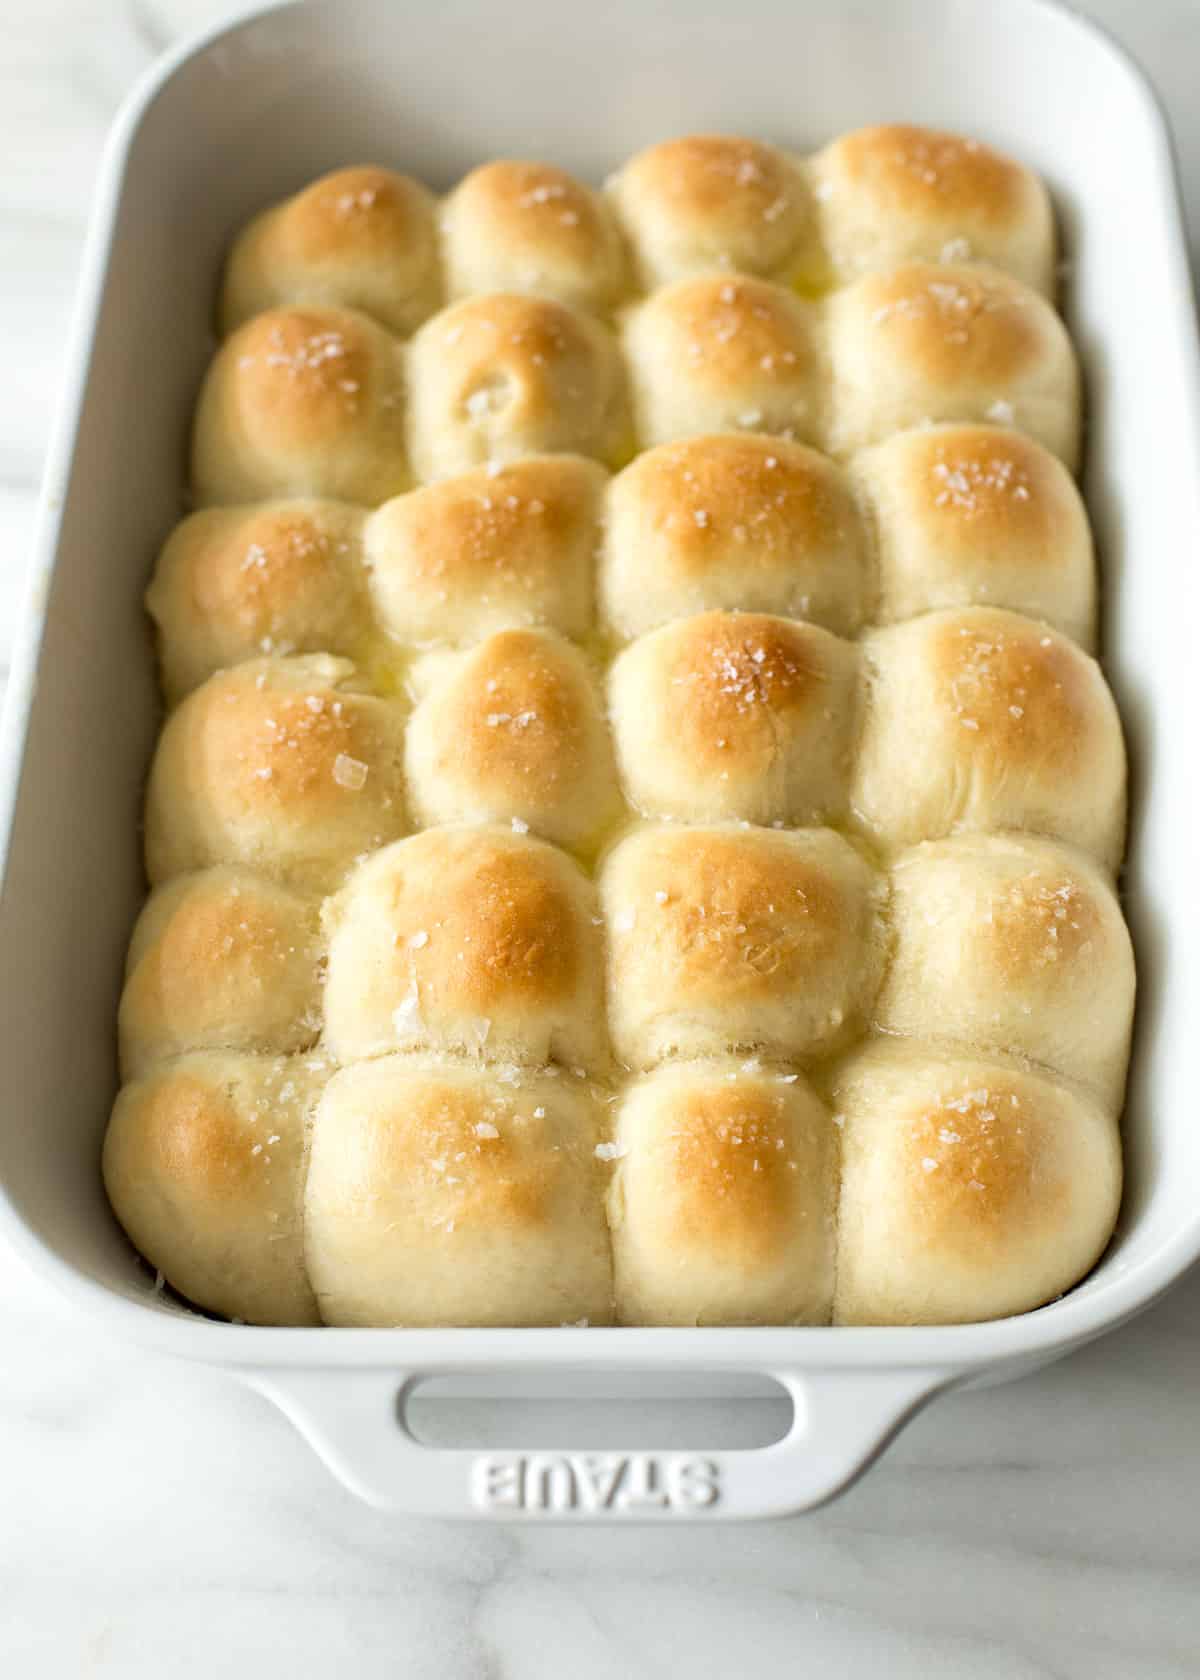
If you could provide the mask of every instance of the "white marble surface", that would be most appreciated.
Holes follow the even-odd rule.
[[[278,1413],[224,1379],[117,1347],[72,1316],[6,1252],[0,1256],[0,1673],[21,1680],[108,1674],[128,1680],[215,1674],[308,1680],[336,1673],[464,1680],[840,1674],[894,1680],[1177,1680],[1200,1673],[1200,1421],[1200,1276],[1103,1344],[1019,1385],[943,1401],[926,1413],[856,1489],[827,1511],[790,1523],[734,1530],[522,1532],[409,1522],[375,1515],[338,1488]],[[6,665],[82,230],[103,132],[130,81],[169,40],[231,9],[209,0],[4,0],[0,80],[0,342],[0,668]],[[1092,0],[1087,8],[1126,40],[1160,84],[1176,126],[1194,241],[1200,230],[1200,7],[1195,0]]]

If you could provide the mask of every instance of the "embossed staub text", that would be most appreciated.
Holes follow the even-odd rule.
[[[555,1454],[480,1455],[472,1469],[472,1499],[478,1508],[500,1512],[600,1514],[634,1517],[675,1510],[693,1512],[712,1507],[720,1501],[720,1467],[710,1459],[681,1455]]]

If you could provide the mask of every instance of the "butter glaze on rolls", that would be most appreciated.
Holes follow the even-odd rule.
[[[615,1113],[615,1141],[619,1150],[607,1201],[613,1240],[617,1317],[623,1324],[823,1324],[829,1321],[833,1288],[834,1151],[830,1116],[800,1075],[782,1068],[722,1060],[668,1065],[627,1085]]]
[[[193,430],[189,513],[167,537],[147,593],[168,710],[147,786],[145,842],[151,889],[131,941],[118,1021],[122,1078],[103,1158],[113,1208],[152,1268],[201,1309],[251,1323],[430,1326],[943,1324],[1029,1311],[1076,1284],[1105,1248],[1120,1196],[1119,1114],[1134,1005],[1134,960],[1117,893],[1125,824],[1125,764],[1119,717],[1096,662],[1096,562],[1079,489],[1080,374],[1054,298],[1054,227],[1046,189],[1015,160],[937,130],[888,123],[845,135],[807,157],[749,138],[698,134],[646,147],[597,188],[546,162],[485,161],[440,196],[387,168],[341,168],[259,213],[230,247],[219,310],[226,337],[204,378]]]
[[[1119,1135],[1114,1118],[1078,1088],[992,1060],[936,1058],[906,1047],[872,1046],[839,1068],[832,1095],[841,1129],[842,1167],[834,1322],[842,1324],[929,1324],[974,1322],[1034,1310],[1077,1283],[1099,1259],[1111,1235],[1120,1200],[1122,1175]]]
[[[1125,751],[1116,705],[1097,663],[1066,638],[1018,614],[986,608],[938,612],[867,636],[861,644],[866,676],[863,722],[852,787],[852,804],[870,832],[885,846],[898,847],[963,831],[1015,829],[1079,845],[1114,870],[1122,856],[1125,828]]]
[[[175,703],[217,670],[263,654],[328,653],[358,656],[368,635],[369,617],[362,563],[362,510],[337,502],[298,500],[202,510],[177,525],[162,551],[145,602],[158,630],[163,680],[169,702]]]
[[[325,1075],[325,1064],[317,1059],[196,1054],[179,1059],[123,1088],[114,1107],[103,1150],[103,1180],[113,1208],[134,1245],[180,1294],[207,1311],[261,1325],[312,1325],[319,1319],[305,1264],[301,1209],[304,1185],[307,1126]]]
[[[541,624],[578,638],[590,628],[601,497],[608,476],[598,464],[572,455],[530,457],[496,469],[477,469],[391,500],[370,517],[365,528],[365,548],[371,594],[382,630],[399,642],[465,644],[500,630]]]
[[[621,812],[612,748],[592,668],[579,649],[547,630],[510,630],[497,633],[463,654],[432,656],[413,676],[428,688],[412,714],[407,734],[406,761],[410,803],[419,824],[508,821],[569,849],[581,849],[598,840]]]
[[[317,903],[241,868],[219,867],[176,878],[150,895],[132,934],[119,1017],[122,1075],[139,1078],[155,1063],[181,1053],[207,1049],[284,1054],[312,1047],[320,1031],[323,962]]]
[[[346,1326],[604,1324],[612,1318],[611,1262],[594,1157],[597,1118],[585,1091],[571,1079],[526,1071],[498,1084],[494,1071],[427,1057],[393,1056],[344,1069],[330,1080],[316,1113],[305,1205],[306,1248],[309,1271],[325,1323]]]
[[[897,858],[890,875],[891,959],[875,1012],[881,1029],[920,1040],[950,1043],[971,1051],[1015,1053],[1094,1090],[1113,1113],[1120,1107],[1129,1049],[1135,986],[1133,950],[1115,893],[1096,863],[1073,849],[1035,839],[998,835],[968,835],[919,846]]]
[[[759,614],[714,612],[672,622],[629,645],[614,662],[609,676],[609,702],[623,786],[632,805],[645,816],[709,821],[734,818],[764,825],[802,826],[832,821],[845,814],[853,732],[857,660],[853,646],[817,627]]]
[[[412,341],[408,358],[410,451],[417,477],[427,483],[489,463],[505,464],[525,456],[548,453],[580,454],[612,465],[628,446],[629,430],[622,364],[612,335],[593,319],[549,298],[499,293],[466,298],[428,321]]]
[[[398,341],[367,317],[347,310],[282,307],[254,317],[230,336],[215,356],[201,388],[193,434],[192,485],[199,504],[249,502],[276,496],[316,496],[374,505],[408,487],[410,477],[405,456],[402,349]]]
[[[727,434],[691,438],[645,451],[617,476],[608,490],[606,529],[599,578],[600,619],[609,633],[626,640],[674,619],[714,608],[772,613],[809,620],[846,635],[858,628],[864,612],[866,534],[852,490],[839,467],[815,450],[785,440],[745,434]]]
[[[471,171],[445,200],[440,213],[448,293],[451,298],[486,292],[521,292],[547,296],[578,309],[603,313],[611,310],[628,288],[627,264],[621,235],[603,198],[565,171],[545,163],[499,159]]]
[[[291,882],[317,887],[333,885],[358,854],[376,848],[404,831],[402,708],[357,691],[354,667],[347,661],[316,655],[291,659],[253,661],[219,673],[191,694],[166,721],[151,770],[146,807],[146,862],[151,884],[215,863],[241,863]]]
[[[409,177],[379,167],[359,166],[330,172],[290,198],[255,217],[234,242],[226,268],[221,311],[223,330],[227,334],[255,315],[283,304],[364,311],[396,334],[407,335],[440,306],[441,297],[434,200],[428,191]]]
[[[1094,642],[1096,593],[1092,539],[1080,493],[1062,463],[1031,439],[998,426],[944,425],[901,433],[855,458],[852,471],[872,510],[878,541],[879,589],[875,620],[882,624],[904,620],[930,609],[978,604],[1009,608],[1048,623],[1090,650]]]
[[[998,422],[1030,435],[1074,470],[1078,466],[1080,438],[1080,388],[1075,354],[1063,323],[1045,299],[1006,274],[980,265],[913,264],[863,278],[832,295],[826,306],[832,383],[826,444],[834,455],[847,455],[884,440],[893,433],[931,422]]]
[[[847,1041],[873,1000],[882,952],[879,884],[852,846],[826,828],[791,832],[726,826],[688,827],[644,826],[620,842],[605,859],[600,875],[600,893],[609,939],[608,967],[610,1030],[617,1059],[633,1069],[645,1069],[669,1057],[700,1057],[744,1051],[788,1059],[829,1054]]]
[[[1008,272],[1025,284],[1052,298],[1055,287],[1055,243],[1052,211],[1045,187],[1032,172],[977,140],[914,125],[890,124],[863,128],[844,135],[815,155],[811,167],[823,245],[835,272],[846,278],[893,268],[910,261],[983,262]]]
[[[800,441],[817,441],[822,429],[823,382],[818,361],[817,317],[813,307],[786,288],[741,275],[715,276],[683,281],[655,292],[628,312],[622,327],[632,395],[635,427],[642,449],[699,434],[740,430],[764,432]]]
[[[662,142],[637,154],[608,183],[609,193],[632,247],[643,287],[649,289],[714,271],[732,271],[790,280],[812,267],[816,256],[813,206],[803,173],[794,161],[774,146],[750,139],[715,135],[695,135]]]
[[[595,889],[579,867],[558,849],[505,828],[465,826],[427,831],[381,850],[361,864],[323,913],[329,941],[325,1042],[340,1061],[376,1055],[396,1049],[464,1053],[504,1064],[556,1062],[591,1069],[607,1061],[603,1012],[603,958]]]

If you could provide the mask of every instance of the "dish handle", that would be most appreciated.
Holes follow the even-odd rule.
[[[760,1449],[704,1451],[453,1449],[424,1444],[405,1422],[406,1399],[419,1382],[434,1374],[365,1368],[272,1370],[245,1373],[252,1386],[279,1405],[342,1483],[371,1504],[407,1514],[444,1518],[575,1522],[729,1520],[778,1517],[813,1509],[847,1488],[926,1401],[956,1380],[953,1370],[901,1367],[849,1371],[842,1369],[769,1370],[766,1374],[785,1387],[795,1406],[792,1424],[781,1440]]]

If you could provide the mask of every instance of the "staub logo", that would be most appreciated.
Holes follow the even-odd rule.
[[[633,1517],[659,1510],[699,1510],[716,1505],[720,1498],[719,1466],[709,1459],[676,1455],[661,1457],[645,1454],[534,1454],[478,1457],[473,1465],[472,1492],[475,1505],[487,1510],[517,1510],[533,1513],[606,1513]]]

